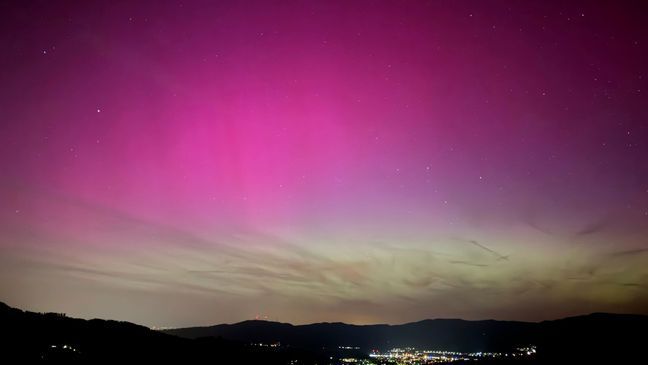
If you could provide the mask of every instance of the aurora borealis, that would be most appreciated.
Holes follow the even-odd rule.
[[[290,323],[341,321],[352,323],[395,323],[441,317],[541,320],[599,311],[648,314],[648,11],[640,2],[390,1],[133,1],[17,1],[0,4],[0,300],[29,310],[66,312],[72,316],[112,318],[154,326],[184,326],[238,321],[259,316]]]

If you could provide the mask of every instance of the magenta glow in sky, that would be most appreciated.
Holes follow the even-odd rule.
[[[9,2],[0,7],[0,201],[0,299],[14,306],[81,316],[123,319],[143,324],[176,326],[238,321],[261,315],[287,322],[342,321],[358,323],[406,321],[438,317],[538,320],[597,311],[647,313],[648,304],[648,82],[648,35],[646,10],[630,3],[465,1],[169,2]]]

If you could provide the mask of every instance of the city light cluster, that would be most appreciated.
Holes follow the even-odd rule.
[[[509,358],[531,356],[535,354],[536,350],[535,346],[518,347],[515,352],[463,352],[439,350],[419,350],[412,348],[395,348],[385,352],[374,351],[368,355],[370,358],[375,360],[379,363],[414,364],[423,364],[444,363],[448,362],[499,358]]]

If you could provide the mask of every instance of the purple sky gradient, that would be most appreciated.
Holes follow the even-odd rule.
[[[128,320],[148,325],[179,326],[243,320],[260,315],[287,322],[342,321],[358,323],[406,321],[438,317],[539,320],[597,311],[648,313],[648,9],[638,3],[475,1],[245,1],[83,2],[17,1],[0,4],[0,300],[22,308]]]

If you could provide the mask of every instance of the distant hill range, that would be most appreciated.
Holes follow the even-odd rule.
[[[398,325],[353,325],[342,323],[320,323],[304,325],[293,325],[284,323],[254,320],[231,324],[223,324],[206,327],[196,327],[165,330],[165,333],[187,338],[218,337],[248,342],[272,343],[277,342],[311,348],[323,347],[336,348],[340,346],[357,347],[365,351],[373,349],[385,350],[396,347],[411,347],[458,351],[471,351],[506,350],[520,346],[537,343],[537,324],[533,323],[486,320],[487,321],[469,321],[454,319],[436,319]]]
[[[554,363],[568,361],[575,363],[610,361],[617,364],[621,361],[642,359],[648,331],[648,316],[599,313],[537,323],[487,320],[483,321],[468,321],[456,319],[436,319],[398,325],[353,325],[341,323],[322,323],[301,325],[264,321],[245,321],[239,323],[156,331],[132,323],[102,320],[86,320],[70,318],[60,314],[26,312],[0,303],[0,360],[17,358],[26,362],[52,360],[68,362],[101,363],[129,360],[142,360],[148,363],[177,361],[182,363],[210,359],[215,363],[285,364],[294,359],[300,359],[300,364],[317,363],[341,352],[339,347],[358,347],[357,353],[367,353],[372,349],[386,350],[395,347],[409,347],[470,352],[483,351],[508,351],[520,346],[536,345],[538,354],[533,363]],[[250,343],[271,344],[281,342],[280,348],[252,347]]]
[[[71,364],[177,364],[197,364],[208,360],[212,364],[256,364],[271,365],[288,364],[290,360],[298,359],[300,364],[323,364],[322,359],[325,354],[297,349],[271,349],[249,346],[245,343],[212,338],[192,340],[170,335],[131,323],[97,319],[89,320],[71,318],[59,313],[35,313],[12,308],[0,302],[0,364],[29,364],[36,363]]]
[[[587,315],[536,323],[532,322],[500,321],[493,320],[471,321],[456,319],[434,319],[398,325],[353,325],[341,323],[323,323],[300,325],[255,320],[231,324],[222,324],[213,326],[172,329],[163,332],[185,338],[218,337],[240,341],[269,343],[278,342],[309,348],[347,346],[358,347],[364,351],[375,349],[383,350],[398,347],[415,347],[423,349],[471,352],[488,351],[509,351],[517,347],[532,345],[538,346],[538,353],[548,357],[563,357],[573,354],[575,358],[584,358],[596,354],[595,358],[600,359],[602,355],[622,356],[638,354],[646,348],[648,336],[648,316],[638,315],[595,313]]]

